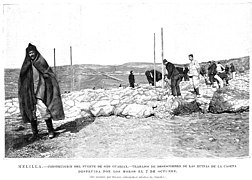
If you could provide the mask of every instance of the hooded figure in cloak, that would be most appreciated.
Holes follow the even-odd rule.
[[[38,51],[36,47],[30,43],[26,49],[26,55],[23,64],[21,68],[20,74],[18,82],[18,95],[20,112],[25,123],[29,122],[31,125],[33,135],[30,139],[32,142],[38,138],[38,133],[36,112],[37,108],[40,113],[41,117],[45,120],[48,130],[49,138],[54,138],[55,134],[52,122],[52,120],[61,120],[65,118],[61,96],[59,86],[54,73],[46,61]]]

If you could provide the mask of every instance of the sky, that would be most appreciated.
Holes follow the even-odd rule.
[[[161,28],[163,28],[163,36],[164,58],[173,63],[181,64],[188,63],[188,54],[194,54],[195,59],[201,62],[212,60],[220,60],[246,56],[250,54],[251,26],[251,5],[245,1],[209,1],[203,2],[199,1],[189,2],[179,1],[145,0],[126,1],[120,0],[115,1],[111,0],[97,1],[72,1],[31,3],[19,1],[12,3],[5,3],[3,6],[3,30],[4,44],[3,54],[5,61],[4,68],[20,68],[23,62],[25,55],[25,49],[29,43],[36,45],[38,50],[52,67],[54,63],[54,57],[53,50],[55,47],[56,55],[56,65],[70,65],[70,45],[72,48],[72,58],[73,64],[91,64],[116,65],[131,62],[154,62],[154,32],[156,41],[156,62],[162,62],[161,49]]]

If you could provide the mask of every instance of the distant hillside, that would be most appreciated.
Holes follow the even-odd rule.
[[[155,68],[153,63],[143,62],[130,62],[120,65],[108,65],[104,66],[100,65],[77,65],[91,68],[97,70],[95,71],[104,72],[115,74],[127,74],[132,70],[137,74],[144,74],[145,71],[148,70]],[[222,60],[217,61],[217,62],[221,62],[224,66],[227,64],[233,63],[237,68],[237,70],[243,70],[241,69],[247,70],[250,68],[249,61],[249,56],[245,56],[245,57]],[[157,70],[161,71],[162,68],[161,63],[156,63],[156,66]],[[183,67],[186,65],[188,65],[188,63],[186,64],[175,64],[175,66]],[[207,65],[208,62],[201,62],[200,65]]]
[[[245,56],[247,57],[235,58],[227,60],[222,60],[218,61],[222,63],[221,64],[225,65],[228,64],[233,63],[237,70],[238,71],[249,70],[250,68],[250,58],[249,56]]]
[[[135,75],[136,83],[148,83],[144,74],[146,70],[153,69],[153,63],[137,62],[131,62],[120,65],[105,65],[85,64],[69,66],[57,66],[55,70],[52,66],[52,68],[56,73],[59,82],[60,88],[62,93],[77,90],[89,88],[106,88],[124,86],[128,86],[128,76],[130,71],[133,70]],[[5,81],[5,97],[8,98],[17,97],[17,83],[19,75],[20,69],[5,69],[4,79]],[[248,70],[250,68],[249,61],[250,57],[246,56],[247,57],[228,59],[230,60],[219,60],[224,65],[234,63],[238,71]],[[156,65],[157,70],[161,71],[161,65],[160,63]],[[199,65],[207,65],[207,62],[203,62]],[[174,65],[179,66],[185,66],[182,64]]]
[[[85,71],[84,73],[87,74],[94,72],[96,73],[100,73],[119,74],[128,74],[132,69],[136,74],[140,74],[144,75],[145,71],[148,70],[155,68],[153,63],[143,62],[129,62],[121,65],[106,65],[86,64],[82,64],[74,65],[74,68],[77,69]],[[227,60],[220,60],[216,62],[220,62],[224,65],[232,63],[239,69],[245,68],[245,70],[249,69],[250,65],[249,64],[249,56],[245,56],[247,57],[235,58]],[[156,67],[160,72],[162,68],[161,63],[156,63]],[[189,63],[185,64],[175,64],[175,66],[178,66],[183,67]],[[207,65],[207,62],[201,62],[200,65]],[[60,66],[56,68],[66,68],[69,66]]]
[[[143,62],[127,62],[129,63],[125,63],[119,66],[124,66],[127,67],[125,66],[130,67],[140,67],[138,68],[144,67],[153,66],[153,63]],[[161,65],[160,63],[156,63],[157,66],[158,64]]]

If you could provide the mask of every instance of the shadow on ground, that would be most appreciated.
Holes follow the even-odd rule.
[[[55,127],[56,135],[58,134],[60,134],[56,132],[58,131],[62,131],[60,133],[62,133],[68,132],[75,133],[79,132],[79,131],[93,122],[94,122],[95,118],[96,117],[91,117],[87,118],[78,118],[73,121],[68,122],[63,124],[56,128]]]
[[[5,135],[5,151],[7,154],[8,150],[17,150],[22,148],[28,145],[33,143],[35,141],[30,141],[29,138],[30,138],[32,134],[28,132],[27,133],[28,128],[25,128],[21,127],[21,128],[14,130],[10,133],[7,132]],[[55,138],[61,134],[67,132],[76,133],[93,122],[94,122],[95,118],[94,117],[91,117],[87,118],[78,118],[72,121],[64,123],[59,126],[55,128]],[[48,139],[47,135],[48,135],[47,131],[42,130],[44,131],[40,132],[39,133],[38,139],[35,140],[37,141],[44,140]]]

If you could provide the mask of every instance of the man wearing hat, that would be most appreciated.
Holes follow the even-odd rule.
[[[45,120],[47,127],[50,140],[55,136],[52,120],[59,120],[64,119],[65,115],[64,114],[60,91],[59,86],[54,73],[46,61],[39,52],[35,46],[29,43],[28,47],[26,49],[26,54],[20,73],[18,83],[18,95],[20,112],[25,123],[29,122],[31,125],[33,135],[29,140],[33,141],[37,139],[38,133],[36,112],[37,108],[42,118]]]

